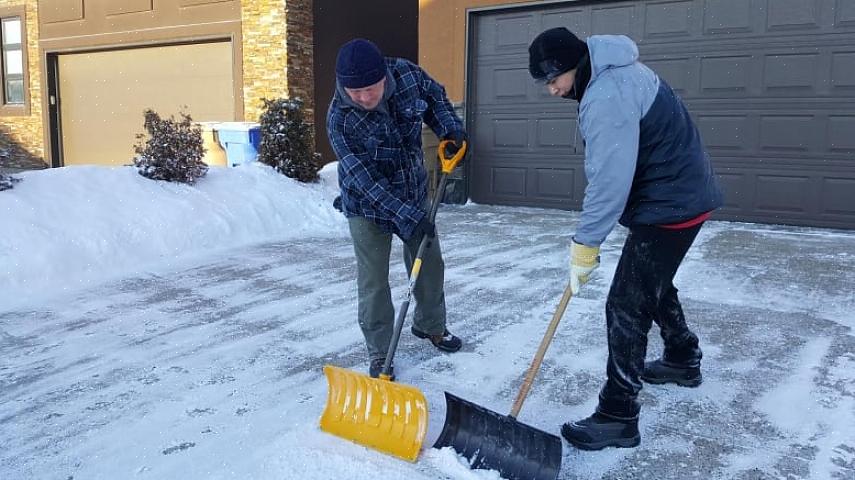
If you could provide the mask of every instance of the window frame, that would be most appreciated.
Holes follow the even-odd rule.
[[[30,102],[29,69],[27,41],[27,29],[25,5],[11,7],[0,7],[0,116],[24,116],[30,114]],[[21,37],[20,47],[22,58],[23,104],[6,104],[6,96],[5,55],[5,44],[2,38],[3,33],[2,28],[2,20],[6,20],[12,18],[16,18],[20,19]]]

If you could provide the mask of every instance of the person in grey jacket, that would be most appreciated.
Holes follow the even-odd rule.
[[[529,71],[534,79],[544,83],[550,94],[578,102],[578,121],[585,144],[585,173],[588,180],[580,220],[571,242],[570,281],[574,295],[599,265],[599,247],[618,222],[629,230],[606,302],[608,351],[607,380],[600,392],[598,406],[592,416],[562,425],[561,433],[568,442],[581,449],[598,450],[607,447],[635,447],[641,442],[637,424],[641,406],[636,399],[644,381],[651,383],[673,383],[691,387],[701,384],[700,362],[702,354],[697,337],[688,327],[672,280],[704,222],[724,201],[697,129],[683,103],[663,79],[639,61],[637,45],[625,35],[594,35],[582,41],[563,26],[541,32],[529,47]],[[654,321],[659,326],[665,349],[661,358],[645,364],[648,333]]]

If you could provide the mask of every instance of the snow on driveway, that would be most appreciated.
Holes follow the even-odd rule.
[[[347,233],[262,243],[230,249],[12,309],[0,308],[0,479],[56,479],[483,479],[498,478],[495,472],[471,471],[451,452],[429,449],[444,422],[443,390],[506,414],[564,287],[569,236],[578,217],[570,212],[469,205],[441,209],[438,222],[447,265],[446,288],[450,329],[465,340],[461,353],[441,354],[405,330],[396,359],[399,382],[418,386],[427,396],[431,414],[428,438],[418,463],[407,463],[320,432],[316,424],[327,398],[322,366],[327,363],[363,371],[367,368],[361,335],[356,323],[355,262]],[[855,276],[855,233],[710,222],[691,251],[677,279],[690,325],[700,336],[704,353],[704,384],[696,389],[649,385],[642,392],[641,447],[582,453],[565,444],[561,479],[689,478],[722,479],[738,478],[855,479]],[[624,236],[618,229],[603,247],[603,265],[590,286],[571,302],[519,420],[555,434],[563,422],[591,414],[604,378],[606,352],[603,304]],[[397,307],[404,293],[405,278],[397,240],[393,252],[393,298]],[[648,357],[656,357],[662,346],[654,326]]]

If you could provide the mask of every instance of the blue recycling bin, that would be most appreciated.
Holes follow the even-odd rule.
[[[249,122],[225,122],[220,124],[216,127],[218,142],[226,150],[227,161],[229,166],[234,166],[253,162],[257,159],[261,136],[260,127],[257,123]]]

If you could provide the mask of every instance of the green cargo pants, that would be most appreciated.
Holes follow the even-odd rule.
[[[362,217],[350,217],[348,221],[357,261],[358,304],[358,321],[366,341],[370,360],[386,357],[394,327],[395,314],[389,283],[389,269],[392,234],[381,231],[373,222]],[[444,333],[446,324],[446,310],[444,294],[444,266],[438,237],[432,240],[430,248],[425,249],[421,270],[413,293],[415,300],[413,323],[417,330],[433,335]],[[407,273],[411,270],[421,239],[414,238],[404,244],[403,250]]]

